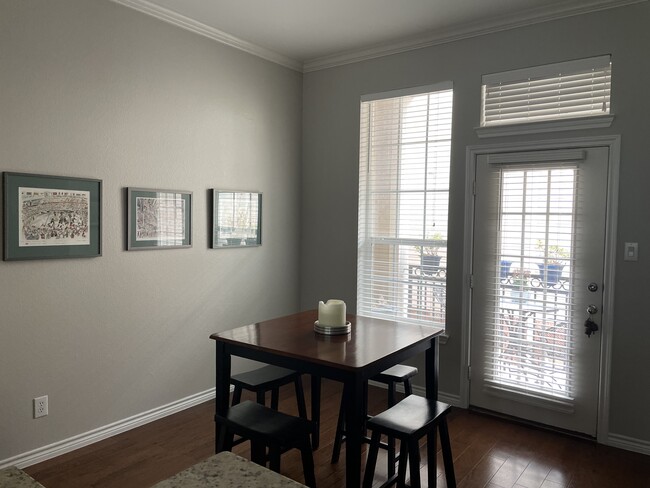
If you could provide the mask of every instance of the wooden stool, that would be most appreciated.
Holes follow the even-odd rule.
[[[403,383],[406,397],[412,394],[412,383],[411,378],[418,373],[418,369],[414,367],[399,364],[385,370],[371,379],[388,385],[388,409],[396,404],[396,383]],[[342,442],[345,441],[345,412],[342,398],[340,408],[333,448],[331,463],[337,463],[339,458]],[[387,450],[389,462],[389,477],[395,475],[395,464],[397,460],[395,452],[395,440],[389,437],[387,443],[382,443],[381,447]],[[370,442],[369,438],[365,437],[364,442]]]
[[[398,473],[397,477],[393,476],[381,487],[389,486],[397,481],[399,486],[405,486],[407,457],[410,465],[411,488],[420,488],[420,461],[419,440],[426,435],[427,441],[428,487],[436,487],[436,427],[439,427],[447,487],[456,487],[452,455],[446,417],[451,407],[444,403],[413,395],[405,398],[394,406],[368,420],[367,426],[372,432],[371,440],[363,483],[363,488],[371,488],[382,434],[395,438],[400,439],[400,455]]]
[[[301,374],[293,370],[288,369],[273,365],[267,365],[261,368],[247,372],[231,376],[230,383],[235,387],[232,401],[232,405],[236,405],[241,402],[242,390],[247,390],[255,393],[257,402],[262,405],[266,404],[265,400],[266,392],[271,391],[271,408],[278,411],[279,397],[279,388],[292,382],[294,383],[299,416],[307,420],[306,406]],[[238,440],[233,443],[236,445],[244,440]]]
[[[285,414],[251,401],[245,401],[229,408],[225,418],[215,414],[215,420],[220,427],[217,451],[232,450],[232,434],[238,435],[251,441],[251,460],[259,465],[266,466],[266,447],[269,451],[268,457],[270,470],[280,473],[280,460],[282,452],[292,448],[300,449],[306,486],[313,488],[316,486],[312,451],[310,439],[313,424],[305,419]]]

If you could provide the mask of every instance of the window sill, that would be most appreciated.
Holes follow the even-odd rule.
[[[609,115],[569,119],[546,121],[512,124],[497,125],[485,127],[479,127],[475,128],[477,134],[479,138],[484,138],[508,136],[526,134],[532,134],[574,130],[578,130],[610,127],[614,119],[614,115]]]

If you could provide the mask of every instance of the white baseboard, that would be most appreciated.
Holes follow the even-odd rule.
[[[650,455],[650,442],[648,441],[610,433],[607,437],[606,445],[613,447],[648,455]],[[460,396],[456,395],[452,395],[444,392],[439,392],[439,400],[454,406],[461,406]],[[413,385],[413,393],[425,397],[426,391],[424,387]],[[368,382],[374,386],[386,389],[387,385],[373,381]],[[400,383],[396,389],[403,393],[404,391],[403,387]]]
[[[215,395],[215,388],[207,390],[113,423],[36,449],[4,460],[0,460],[0,469],[11,466],[22,468],[33,465],[102,440],[165,417],[213,399]],[[616,434],[608,434],[607,445],[643,454],[650,455],[650,442]],[[459,396],[440,392],[439,397],[440,401],[456,406],[461,405]],[[413,392],[421,396],[425,396],[425,387],[414,385]],[[385,389],[387,385],[370,380],[371,385]],[[403,387],[398,385],[397,390],[403,393]]]
[[[607,445],[647,455],[650,455],[650,442],[648,441],[638,439],[616,434],[610,433],[607,438]]]
[[[207,390],[133,416],[107,425],[36,449],[4,460],[0,460],[0,469],[10,466],[15,466],[22,468],[33,465],[102,440],[181,411],[200,404],[215,398],[215,387]]]

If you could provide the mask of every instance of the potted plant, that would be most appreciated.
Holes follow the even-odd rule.
[[[440,248],[440,244],[443,239],[441,233],[435,233],[431,240],[434,241],[432,245],[424,246],[417,246],[416,248],[420,255],[422,274],[434,274],[440,269],[440,262],[442,257],[439,253]]]
[[[506,280],[507,280],[509,275],[511,266],[514,262],[511,260],[505,259],[501,259],[500,262],[500,267],[499,276],[501,281]]]
[[[530,285],[531,272],[529,270],[518,268],[513,268],[511,271],[512,284],[517,288],[524,288]]]
[[[521,268],[512,268],[510,275],[513,287],[510,291],[509,294],[512,299],[518,303],[522,302],[530,298],[530,285],[531,273],[529,270]]]
[[[536,248],[541,251],[544,257],[544,262],[536,264],[539,269],[541,278],[543,282],[550,286],[557,284],[562,274],[563,269],[565,265],[565,261],[569,256],[568,250],[556,244],[552,245],[546,245],[542,240],[538,240],[536,244]]]

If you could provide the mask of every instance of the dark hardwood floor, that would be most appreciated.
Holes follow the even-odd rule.
[[[590,441],[519,424],[481,414],[456,409],[450,414],[449,425],[458,488],[587,488],[650,487],[650,456],[608,447]],[[25,469],[32,476],[48,488],[102,487],[137,488],[150,486],[210,456],[214,448],[214,402],[209,402]],[[344,454],[337,465],[329,464],[340,399],[340,384],[324,380],[323,385],[321,447],[315,452],[316,476],[319,488],[334,488],[344,486]],[[299,454],[293,450],[282,457],[282,473],[291,478],[304,482]],[[386,403],[386,391],[370,387],[369,408],[371,413],[380,412]],[[282,388],[280,410],[297,414],[293,386]],[[375,479],[378,486],[386,472],[385,457],[379,457]],[[249,457],[248,442],[235,447],[234,453]],[[438,487],[446,487],[439,452]],[[421,479],[426,487],[426,466],[422,465]]]

